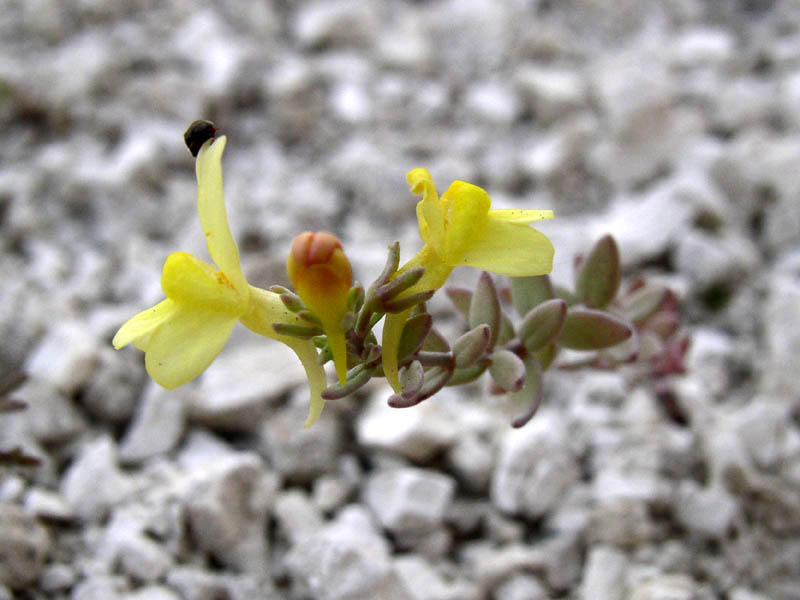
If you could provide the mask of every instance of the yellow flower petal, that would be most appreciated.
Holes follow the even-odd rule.
[[[490,218],[495,220],[523,224],[529,224],[538,221],[552,219],[554,218],[554,212],[551,210],[536,210],[514,209],[493,209],[489,214]]]
[[[416,195],[423,195],[422,199],[418,205],[417,211],[420,229],[420,235],[425,242],[431,245],[439,251],[444,248],[445,228],[441,205],[433,180],[428,170],[423,168],[417,168],[407,173],[406,178],[411,188],[411,192]]]
[[[461,181],[454,181],[442,197],[442,205],[445,221],[445,241],[442,259],[450,265],[459,264],[461,256],[474,244],[476,236],[480,234],[486,222],[491,202],[488,194],[480,187]],[[437,252],[441,253],[440,249],[436,248]]]
[[[491,215],[480,232],[476,236],[471,247],[464,254],[458,264],[452,266],[469,266],[496,273],[514,277],[540,275],[551,272],[554,252],[553,245],[545,235],[526,225],[511,222],[494,220]]]
[[[244,295],[247,289],[247,283],[241,269],[238,249],[229,228],[224,200],[221,159],[226,145],[226,137],[222,136],[204,143],[199,152],[196,161],[196,174],[198,185],[198,210],[209,253],[214,262],[227,277],[238,292]]]
[[[207,308],[237,316],[245,311],[249,296],[239,294],[223,272],[216,271],[208,264],[187,253],[177,252],[168,256],[162,272],[162,289],[168,297],[186,306]],[[244,289],[245,294],[249,294],[248,288]]]
[[[147,344],[141,342],[149,338],[150,334],[161,324],[172,316],[177,309],[177,305],[173,300],[165,299],[156,305],[137,314],[123,324],[113,338],[112,343],[117,350],[133,342],[141,349],[145,349]]]
[[[180,306],[152,333],[145,356],[146,370],[152,379],[167,389],[173,389],[188,382],[202,373],[211,363],[223,348],[237,320],[235,315],[202,308]]]
[[[299,324],[303,322],[285,307],[277,294],[250,285],[250,296],[251,300],[248,312],[241,316],[240,321],[252,331],[263,336],[278,340],[291,348],[299,358],[305,370],[310,387],[310,409],[305,425],[306,429],[313,424],[322,412],[325,402],[320,395],[327,385],[325,371],[318,361],[318,354],[312,341],[277,334],[272,327],[272,323]]]

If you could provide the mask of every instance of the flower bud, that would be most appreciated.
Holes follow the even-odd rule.
[[[293,242],[287,263],[288,276],[307,308],[319,318],[328,340],[340,384],[345,384],[347,369],[347,352],[342,320],[348,309],[348,297],[352,282],[352,269],[339,240],[333,234],[322,232],[304,232],[296,237]]]

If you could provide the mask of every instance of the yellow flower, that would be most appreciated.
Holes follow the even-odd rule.
[[[162,274],[162,287],[167,299],[129,319],[116,334],[112,343],[117,350],[131,343],[145,352],[145,368],[152,379],[167,389],[173,389],[195,378],[206,369],[223,348],[236,322],[240,321],[252,331],[288,344],[303,362],[311,387],[311,406],[306,426],[310,426],[323,410],[324,402],[320,395],[326,384],[324,371],[317,361],[317,354],[312,342],[277,334],[272,327],[272,323],[299,323],[298,317],[286,309],[278,295],[249,285],[241,269],[238,249],[229,229],[224,202],[221,161],[226,142],[225,136],[204,142],[197,156],[198,210],[209,253],[219,270],[189,254],[180,252],[171,254],[166,260]]]
[[[426,268],[422,279],[403,295],[443,287],[453,268],[460,266],[469,266],[496,273],[515,277],[540,275],[551,272],[554,249],[548,238],[528,225],[536,221],[553,218],[553,211],[512,209],[490,210],[490,198],[486,191],[474,185],[461,181],[454,181],[441,198],[437,194],[432,178],[427,169],[419,168],[408,172],[407,178],[412,194],[423,195],[416,208],[420,234],[426,245],[397,273],[419,266]],[[397,352],[403,327],[408,316],[407,312],[387,315],[382,339],[382,357],[384,374],[396,392],[401,391],[398,375]]]
[[[347,356],[345,335],[342,325],[342,320],[347,310],[348,294],[352,284],[352,272],[351,267],[340,242],[334,235],[324,232],[304,232],[297,236],[293,242],[287,262],[288,276],[307,308],[319,318],[333,356],[339,382],[342,386],[346,382]]]

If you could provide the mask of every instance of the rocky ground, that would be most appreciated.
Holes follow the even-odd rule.
[[[800,27],[800,9],[793,0],[443,1],[189,2],[133,0],[6,0],[0,13],[0,300],[0,375],[24,368],[31,378],[13,397],[28,402],[28,410],[0,416],[0,447],[20,446],[43,464],[0,471],[0,597],[88,600],[354,599],[445,600],[579,598],[589,600],[800,600]],[[691,341],[686,374],[669,380],[682,419],[664,410],[648,381],[633,382],[623,373],[548,373],[545,406],[525,429],[511,430],[509,409],[481,385],[446,391],[412,410],[390,409],[384,385],[330,406],[312,430],[302,430],[308,394],[299,363],[281,346],[238,329],[218,360],[198,381],[168,393],[147,379],[138,350],[113,351],[110,337],[129,316],[160,299],[160,266],[172,250],[206,253],[196,215],[193,164],[180,135],[195,118],[211,118],[229,135],[225,167],[227,207],[249,280],[259,286],[285,282],[284,259],[291,240],[301,230],[331,230],[341,238],[362,282],[377,276],[389,242],[399,239],[407,257],[420,246],[404,172],[426,165],[443,190],[456,177],[484,186],[497,206],[556,209],[557,219],[540,227],[557,245],[555,280],[569,280],[572,256],[608,231],[617,237],[628,277],[641,272],[667,281],[679,293]]]

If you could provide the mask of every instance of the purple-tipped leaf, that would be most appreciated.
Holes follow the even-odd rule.
[[[534,352],[552,343],[558,336],[565,322],[567,311],[566,303],[560,299],[554,299],[543,302],[529,312],[523,320],[519,328],[519,338],[528,351]]]
[[[426,338],[432,327],[432,318],[430,314],[426,313],[422,313],[409,319],[405,324],[402,332],[398,350],[398,360],[401,361],[407,357],[412,355],[422,348]]]
[[[633,332],[633,326],[624,320],[607,312],[585,308],[576,308],[568,311],[558,342],[562,346],[576,350],[599,350],[616,345],[630,338]]]
[[[488,325],[482,324],[463,335],[454,342],[453,347],[453,352],[455,359],[455,368],[460,369],[469,367],[476,363],[476,361],[484,355],[489,346],[491,335],[491,331]]]
[[[589,254],[581,263],[576,275],[576,296],[589,307],[598,308],[604,308],[615,298],[621,281],[621,272],[620,259],[618,247],[613,237],[605,234],[594,246]]]
[[[488,325],[491,330],[491,334],[489,346],[490,348],[494,347],[499,334],[501,322],[501,311],[499,299],[495,285],[491,277],[487,272],[483,271],[480,276],[470,304],[468,320],[469,322],[469,327],[473,329],[479,325],[484,324]]]
[[[525,359],[526,375],[525,383],[519,391],[511,393],[510,397],[513,401],[519,412],[511,421],[512,427],[518,428],[523,426],[534,416],[541,404],[542,400],[542,371],[538,361],[535,357],[531,356]]]
[[[510,351],[505,349],[501,349],[493,352],[489,369],[490,375],[500,388],[509,392],[515,392],[520,390],[525,382],[526,378],[526,367],[522,360],[517,355]]]

